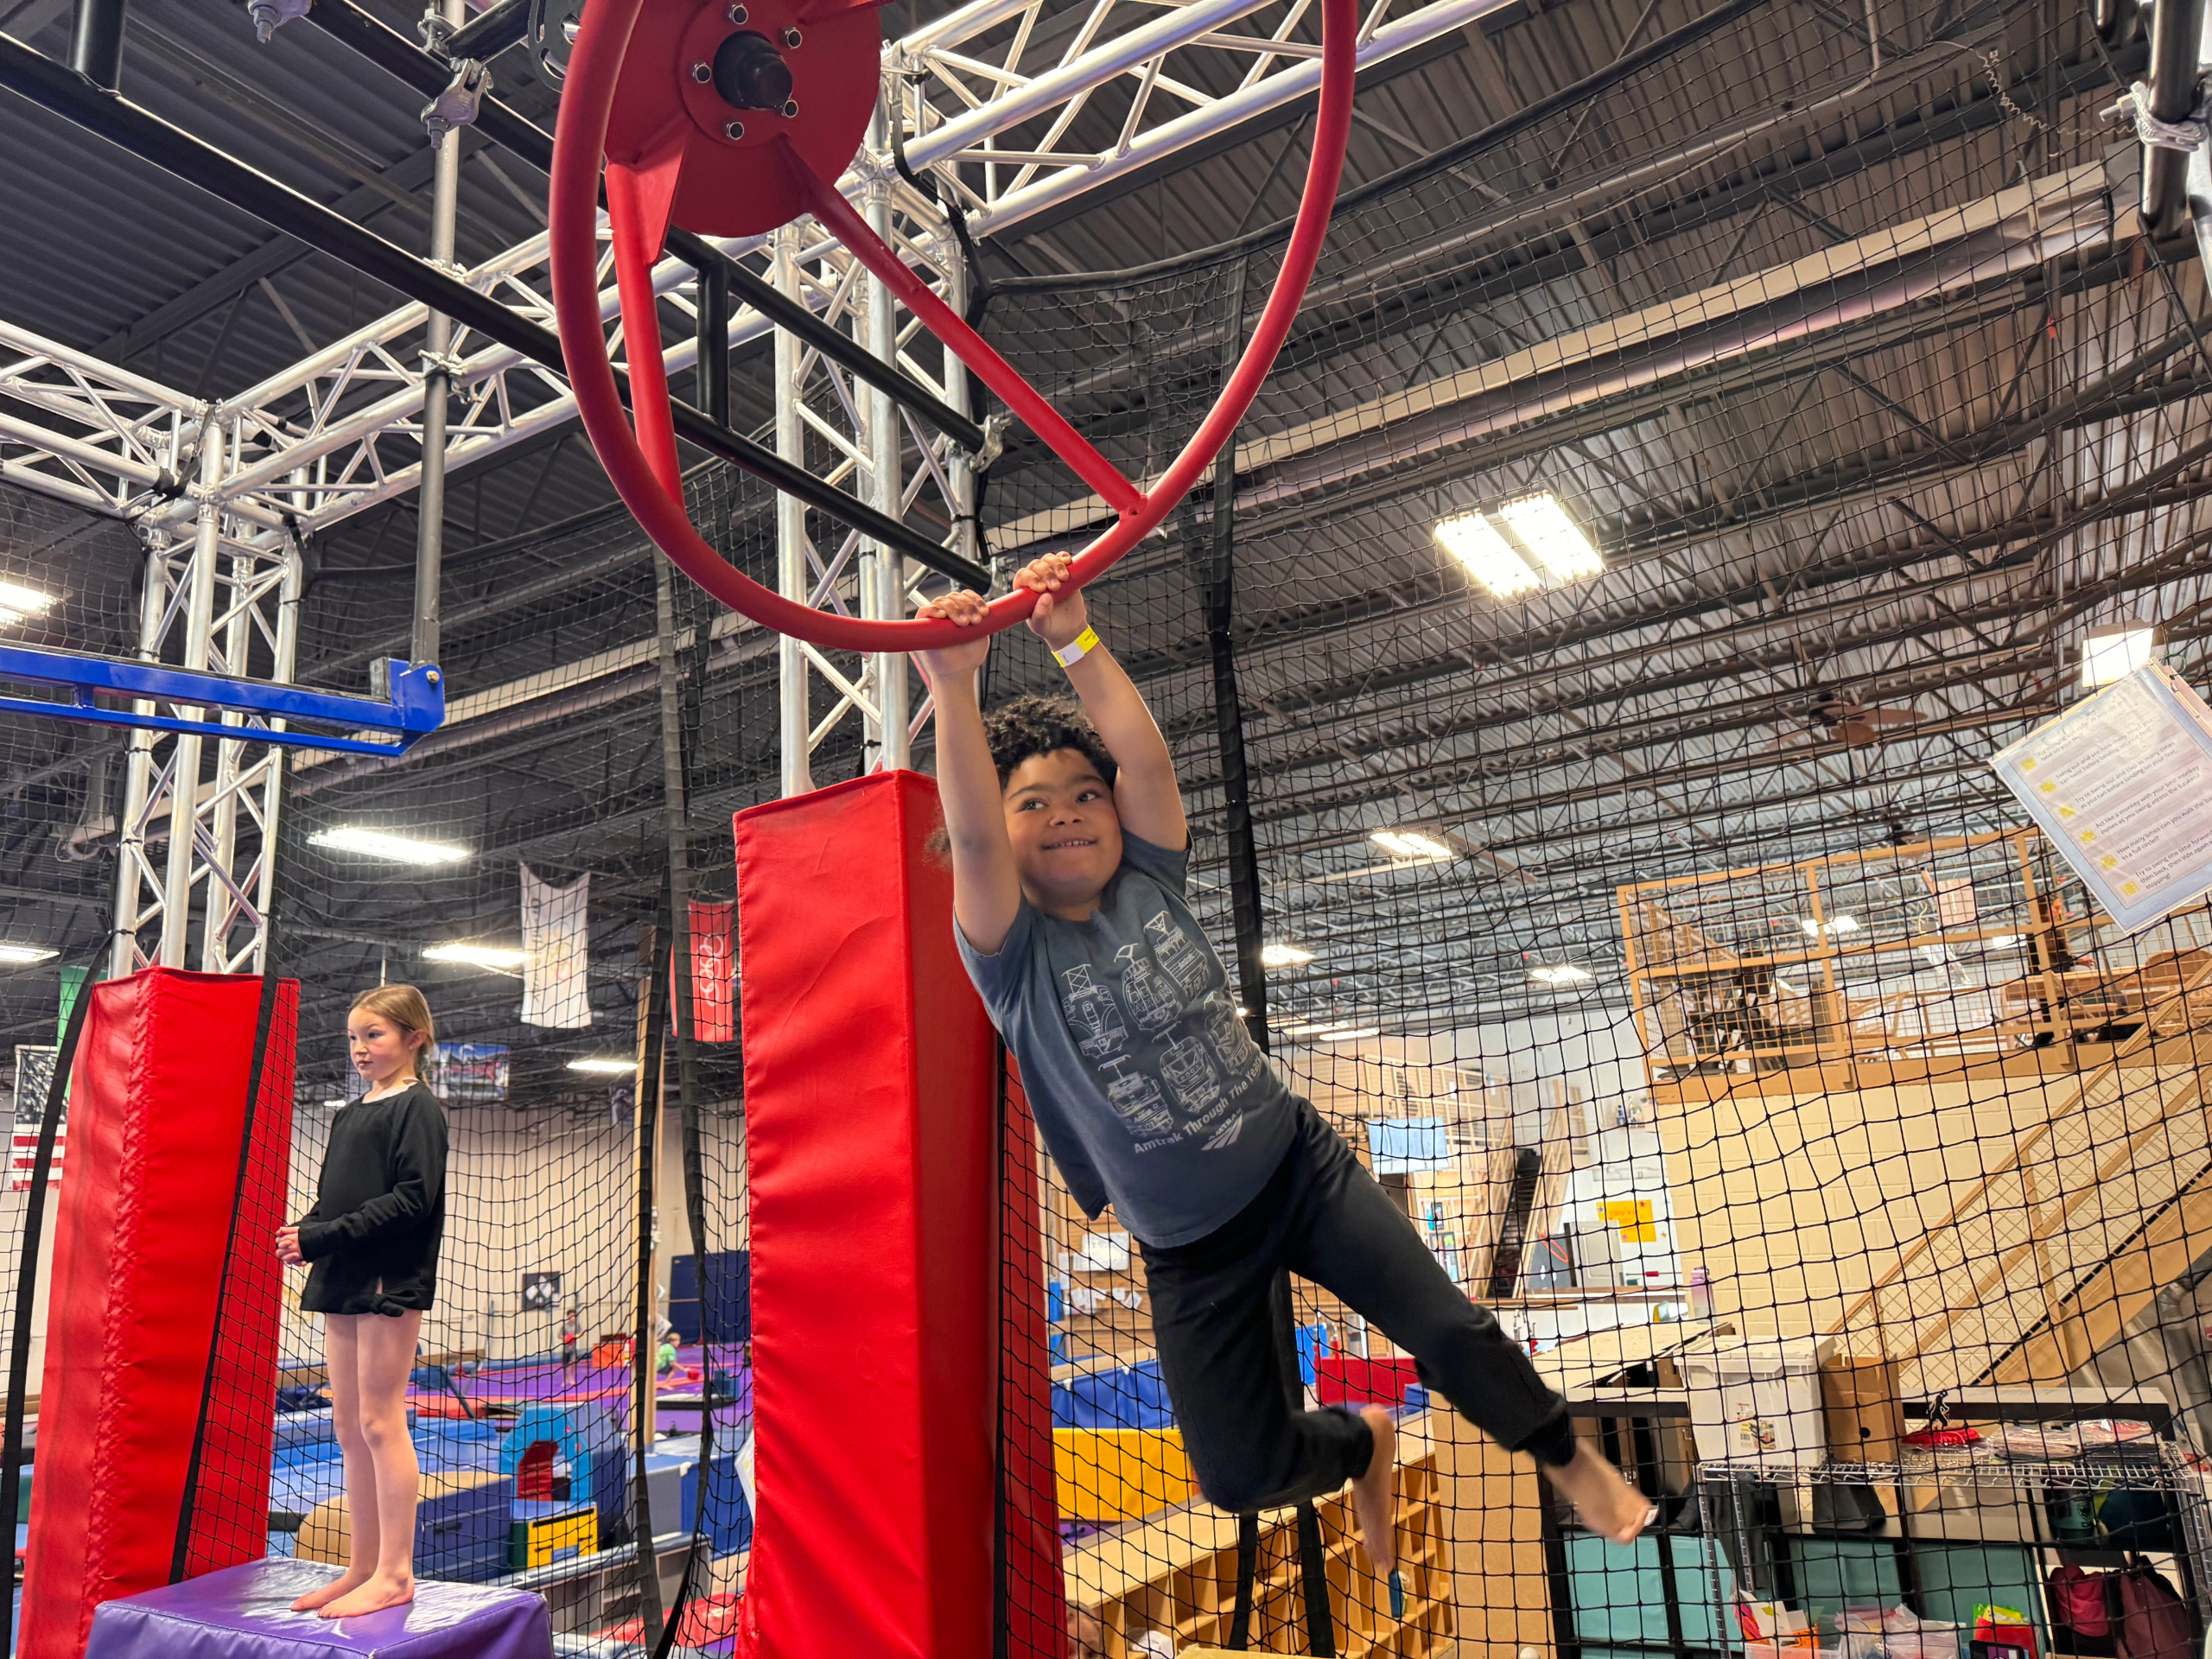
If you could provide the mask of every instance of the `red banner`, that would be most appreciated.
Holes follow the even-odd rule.
[[[689,907],[692,957],[694,1039],[699,1042],[728,1043],[736,1040],[735,1001],[736,964],[734,936],[734,902],[691,902]]]

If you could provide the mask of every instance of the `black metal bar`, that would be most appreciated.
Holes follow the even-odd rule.
[[[929,393],[848,336],[826,325],[806,307],[777,290],[770,283],[690,233],[673,230],[669,239],[671,251],[697,266],[699,251],[722,261],[733,289],[772,322],[794,334],[853,374],[909,408],[973,453],[982,449],[985,437],[980,426]]]
[[[2151,114],[2163,121],[2174,122],[2188,118],[2194,108],[2199,76],[2198,62],[2203,22],[2202,7],[2182,2],[2152,8],[2148,75]],[[2153,237],[2173,234],[2188,224],[2186,173],[2188,156],[2180,150],[2151,147],[2145,151],[2141,187],[2141,211],[2145,230]]]
[[[730,286],[728,264],[719,258],[694,267],[697,273],[696,315],[697,360],[695,371],[695,401],[709,417],[727,426],[730,417],[730,388],[728,335]]]
[[[487,60],[522,41],[527,31],[531,0],[501,0],[499,3],[477,16],[444,41],[443,54],[450,60]]]
[[[726,270],[734,289],[769,320],[950,435],[970,452],[981,449],[985,438],[979,426],[847,336],[696,235],[672,226],[665,242],[670,252],[701,270],[717,264]],[[327,33],[427,97],[434,97],[449,79],[450,67],[349,0],[321,0],[308,17]],[[474,124],[479,133],[542,172],[551,173],[552,140],[546,131],[493,98],[485,98]],[[469,27],[475,29],[493,14],[487,14]]]
[[[119,84],[129,0],[76,0],[70,45],[69,67],[105,90],[113,91]]]
[[[263,222],[550,369],[566,373],[557,335],[370,232],[116,94],[105,92],[6,34],[0,32],[0,86],[252,215]],[[675,429],[686,440],[931,569],[978,588],[988,586],[988,574],[980,568],[683,403],[671,399]],[[627,397],[628,376],[618,367],[616,380]]]
[[[46,1203],[55,1141],[69,1077],[93,992],[94,963],[79,989],[60,1041],[42,1113],[30,1172],[10,1346],[4,1426],[0,1426],[0,1517],[13,1529],[21,1502],[21,1462],[32,1322],[45,1222]],[[14,1597],[0,1595],[0,1653],[15,1653]]]

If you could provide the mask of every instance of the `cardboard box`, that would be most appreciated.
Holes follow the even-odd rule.
[[[1838,1354],[1821,1360],[1819,1370],[1828,1456],[1838,1462],[1895,1464],[1901,1459],[1904,1430],[1895,1362],[1877,1357]]]

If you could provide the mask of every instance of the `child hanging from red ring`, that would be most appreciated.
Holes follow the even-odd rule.
[[[369,1085],[364,1097],[342,1108],[333,1121],[313,1209],[276,1235],[278,1256],[288,1267],[312,1263],[301,1306],[325,1317],[326,1358],[336,1435],[344,1457],[351,1532],[351,1563],[343,1575],[294,1602],[294,1611],[317,1611],[326,1618],[356,1617],[411,1601],[419,1469],[406,1417],[406,1394],[423,1314],[432,1306],[443,1225],[447,1127],[442,1103],[417,1077],[424,1051],[434,1038],[433,1017],[421,992],[412,986],[387,984],[356,996],[347,1020],[351,1063]]]
[[[1243,1513],[1334,1492],[1349,1480],[1367,1558],[1399,1600],[1393,1527],[1395,1419],[1382,1406],[1306,1412],[1284,1357],[1287,1271],[1326,1287],[1414,1358],[1423,1381],[1508,1449],[1529,1451],[1593,1531],[1630,1543],[1656,1515],[1651,1504],[1573,1434],[1565,1406],[1491,1313],[1465,1297],[1348,1146],[1270,1065],[1238,1018],[1223,967],[1185,903],[1188,830],[1172,756],[1139,691],[1091,627],[1082,592],[1065,584],[1071,560],[1057,554],[1032,563],[1014,580],[1040,594],[1029,623],[1063,667],[1077,700],[1022,696],[984,715],[976,690],[988,637],[918,655],[935,697],[938,780],[954,868],[957,945],[994,1021],[1014,1053],[1037,1122],[1071,1193],[1093,1218],[1110,1202],[1142,1253],[1160,1370],[1200,1491],[1221,1509]],[[918,614],[975,626],[986,602],[970,591],[924,604]]]

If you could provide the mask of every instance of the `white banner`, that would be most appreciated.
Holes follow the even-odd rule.
[[[524,864],[521,868],[524,1001],[521,1018],[525,1024],[563,1029],[586,1027],[593,1024],[588,995],[588,873],[563,889],[539,880]]]

